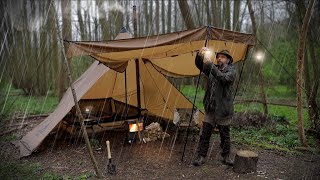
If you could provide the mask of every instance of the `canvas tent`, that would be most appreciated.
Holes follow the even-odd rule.
[[[218,51],[222,49],[228,49],[234,57],[234,61],[236,62],[245,58],[249,48],[254,45],[254,37],[250,34],[246,34],[209,27],[203,27],[195,29],[155,36],[144,37],[140,38],[128,38],[128,33],[121,33],[118,40],[99,42],[69,42],[69,47],[68,56],[71,57],[82,55],[88,55],[99,61],[94,62],[82,76],[74,82],[74,85],[77,96],[80,101],[93,100],[102,100],[102,112],[110,107],[108,111],[117,111],[114,104],[124,103],[131,107],[128,114],[135,115],[138,106],[137,97],[137,87],[136,74],[139,73],[141,108],[144,112],[154,116],[169,120],[173,119],[175,109],[181,108],[188,109],[192,108],[192,103],[183,96],[163,75],[174,77],[187,77],[199,75],[199,70],[195,67],[194,62],[196,51],[205,45],[214,51]],[[32,154],[45,138],[63,119],[72,109],[74,105],[70,88],[69,88],[58,105],[54,112],[36,127],[22,138],[19,142],[21,156],[26,156]],[[199,113],[199,119],[203,119],[203,114]],[[137,64],[139,67],[139,72],[137,72]],[[111,105],[106,106],[106,102]]]

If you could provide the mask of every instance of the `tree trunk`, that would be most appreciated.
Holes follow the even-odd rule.
[[[166,31],[165,32],[165,27],[166,23],[165,22],[166,18],[165,17],[165,4],[164,0],[162,0],[161,3],[161,10],[162,24],[161,22],[162,28],[162,32],[160,33],[164,34]]]
[[[315,34],[313,30],[311,29],[317,27],[317,23],[314,24],[310,24],[309,32],[307,36],[308,40],[307,44],[308,46],[308,50],[310,57],[310,61],[308,57],[309,56],[305,56],[304,66],[305,85],[306,93],[308,104],[308,112],[312,126],[312,128],[316,129],[319,133],[320,131],[319,106],[318,107],[317,101],[317,97],[319,86],[319,81],[320,81],[318,77],[319,71],[319,66],[317,60],[315,48],[317,42],[316,41]],[[302,25],[302,17],[306,12],[305,6],[304,6],[303,2],[299,1],[298,2],[298,17]],[[312,64],[312,67],[310,69],[309,64]],[[315,18],[317,21],[316,17]]]
[[[156,34],[159,34],[160,29],[159,26],[160,28],[159,23],[159,17],[160,19],[159,14],[159,0],[156,0],[155,4],[156,3],[155,9],[156,7],[155,18],[155,22],[156,30]]]
[[[297,104],[298,122],[298,126],[299,136],[301,144],[305,147],[308,147],[307,141],[305,136],[302,113],[302,77],[303,69],[305,44],[306,42],[306,38],[311,17],[311,13],[313,9],[315,2],[314,0],[310,0],[309,3],[307,11],[304,17],[303,24],[300,31],[299,36],[299,44],[297,54]]]
[[[258,79],[260,88],[260,92],[262,100],[263,100],[264,114],[267,115],[268,115],[268,111],[267,100],[266,94],[264,88],[264,80],[262,72],[262,68],[261,64],[257,64],[256,68],[258,71]],[[252,24],[252,29],[254,37],[255,36],[257,36],[257,30],[256,23],[254,15],[254,12],[252,7],[251,0],[247,0],[248,7],[251,20]]]
[[[195,25],[192,18],[192,15],[189,8],[188,2],[184,0],[178,0],[178,3],[181,11],[182,17],[187,28],[187,29],[191,29],[195,28]]]
[[[222,1],[218,0],[216,0],[217,6],[217,27],[221,27],[219,28],[223,27],[223,13],[222,9],[223,11],[223,6],[221,5],[223,5]]]
[[[61,8],[62,14],[62,19],[63,23],[62,27],[62,38],[64,39],[68,39],[70,40],[72,36],[71,33],[71,1],[69,0],[63,0],[65,1],[61,1],[61,5],[62,9]],[[59,80],[59,99],[60,101],[64,93],[67,88],[67,81],[65,78],[67,74],[66,73],[63,65],[62,63],[60,67]],[[71,59],[68,59],[69,67]],[[65,51],[67,50],[66,48]],[[62,56],[61,58],[63,58]]]
[[[202,15],[203,10],[202,12],[200,9],[200,12],[199,12],[200,7],[201,8],[201,5],[199,5],[204,3],[197,3],[197,1],[193,0],[193,5],[195,9],[196,13],[197,20],[198,22],[198,26],[202,26],[202,21],[200,21],[204,18],[202,16],[201,13]],[[192,17],[192,14],[189,16]]]
[[[210,5],[210,1],[208,0],[206,0],[205,6],[207,19],[206,23],[208,23],[205,25],[211,25],[212,21],[211,19],[213,18],[211,18],[212,10],[210,8],[209,3]],[[214,9],[213,11],[215,11]]]
[[[99,20],[98,24],[100,25],[101,29],[101,33],[99,39],[100,40],[109,40],[110,38],[110,31],[108,29],[108,22],[106,18],[107,13],[106,12],[103,7],[104,5],[102,0],[97,0],[97,2],[96,2],[98,7],[99,13]]]
[[[172,10],[172,4],[171,0],[168,0],[168,14],[167,18],[168,16],[167,27],[167,33],[170,33],[171,31],[171,24],[172,18],[171,20],[172,12],[171,14]]]
[[[149,22],[148,7],[148,1],[143,1],[144,12],[145,20],[145,26],[146,24],[145,32],[146,30],[145,35],[147,35],[149,34],[150,26]]]
[[[175,33],[178,29],[177,28],[178,18],[177,11],[178,13],[177,3],[179,3],[175,0],[174,3],[174,29]]]
[[[71,75],[71,71],[68,60],[65,53],[66,47],[65,48],[64,43],[62,40],[62,36],[60,32],[58,31],[57,31],[60,42],[62,46],[61,50],[62,52],[62,59],[64,62],[65,67],[66,65],[67,76],[69,80],[69,83],[73,97],[74,102],[75,104],[77,116],[79,117],[81,123],[81,127],[88,151],[96,173],[98,178],[101,179],[102,177],[102,175],[98,166],[98,164],[93,154],[92,148],[89,140],[86,128],[83,122],[84,120],[79,106],[78,101],[75,90],[73,85],[73,81]],[[56,26],[59,31],[59,25],[57,13],[55,13],[56,21]],[[53,7],[54,8],[55,8],[54,4]]]
[[[81,11],[81,0],[78,0],[77,3],[77,14],[78,20],[80,31],[80,36],[82,41],[86,40],[86,30],[85,25],[83,19],[83,17]]]
[[[60,76],[58,71],[60,62],[60,52],[58,49],[58,44],[57,29],[55,25],[56,24],[51,22],[55,22],[55,17],[54,13],[53,6],[50,6],[50,3],[48,3],[48,7],[50,7],[50,9],[48,9],[48,16],[47,25],[50,38],[50,47],[49,49],[51,53],[50,54],[49,58],[51,59],[50,62],[52,62],[52,65],[48,67],[50,67],[51,74],[51,78],[49,79],[53,80],[52,85],[54,87],[54,91],[57,96],[59,96],[59,76]]]
[[[153,11],[153,0],[149,0],[151,1],[147,1],[150,3],[149,8],[149,24],[151,25],[150,28],[149,33],[148,31],[149,35],[153,35],[154,33],[154,26]]]
[[[240,7],[241,1],[234,1],[233,14],[233,25],[232,23],[233,30],[238,31],[240,31],[240,27],[239,29],[240,25],[239,19],[240,11]]]
[[[224,27],[229,30],[231,29],[230,20],[230,2],[229,0],[225,0],[223,1],[224,5],[224,9],[223,9],[225,25]]]
[[[254,15],[253,6],[252,8],[251,0],[247,0],[247,3],[248,7],[251,20],[252,23],[252,27],[253,35],[257,36],[255,35],[257,35],[256,23]]]

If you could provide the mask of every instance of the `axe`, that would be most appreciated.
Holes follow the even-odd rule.
[[[109,174],[115,174],[116,172],[116,166],[113,164],[112,163],[111,155],[110,146],[110,142],[108,141],[106,141],[107,149],[107,155],[108,159],[107,170]]]

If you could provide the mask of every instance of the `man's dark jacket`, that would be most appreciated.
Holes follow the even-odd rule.
[[[207,64],[203,63],[203,56],[198,53],[195,60],[195,63],[198,69],[205,74],[208,78],[207,87],[203,101],[206,113],[213,113],[216,118],[226,118],[234,114],[233,101],[233,84],[235,80],[236,74],[235,68],[231,63],[221,71],[218,68],[212,61]]]

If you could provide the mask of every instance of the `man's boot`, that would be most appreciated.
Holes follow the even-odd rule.
[[[229,166],[233,166],[234,163],[233,158],[232,160],[229,154],[224,156],[223,157],[222,163]]]
[[[193,165],[196,166],[202,166],[200,165],[204,164],[205,157],[204,159],[204,157],[199,155],[200,156],[196,156],[198,157],[193,161]]]

